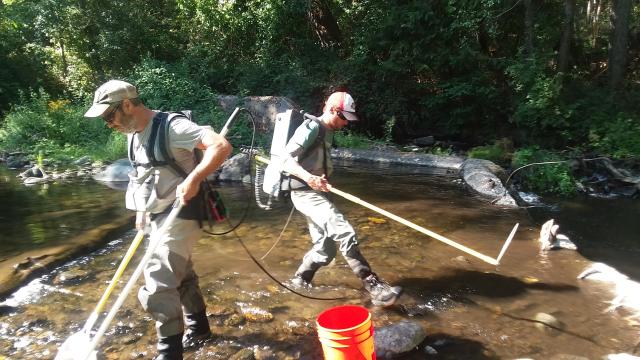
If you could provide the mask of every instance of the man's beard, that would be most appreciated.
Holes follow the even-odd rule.
[[[137,125],[133,117],[122,114],[121,120],[120,121],[120,125],[118,130],[123,133],[128,134],[136,132],[136,125]]]

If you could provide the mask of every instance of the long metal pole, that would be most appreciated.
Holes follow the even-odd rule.
[[[333,193],[372,210],[413,229],[455,248],[495,266],[499,265],[499,260],[488,256],[445,237],[396,215],[367,202],[357,197],[342,191],[332,186],[328,189]],[[504,253],[514,235],[518,225],[517,223],[504,245],[500,256],[504,255]],[[258,161],[268,164],[270,160],[257,154],[255,157]]]

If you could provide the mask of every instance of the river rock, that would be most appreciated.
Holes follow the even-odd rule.
[[[254,352],[254,358],[257,360],[276,360],[281,358],[269,347],[268,346],[258,347],[260,346],[255,346],[253,350]]]
[[[223,321],[224,326],[231,327],[236,327],[245,323],[245,318],[243,315],[237,314],[233,313],[235,314],[233,314]]]
[[[243,178],[248,171],[248,169],[250,158],[247,154],[241,153],[235,155],[229,159],[225,161],[221,172],[218,178],[223,181],[242,181]]]
[[[88,280],[93,279],[93,277],[88,271],[79,269],[72,269],[60,273],[54,278],[53,283],[56,285],[76,285],[84,282]]]
[[[241,107],[246,109],[252,114],[253,118],[256,122],[257,131],[268,132],[273,129],[278,113],[283,113],[290,109],[299,108],[293,101],[286,97],[266,96],[241,97],[229,95],[220,95],[217,100],[221,107],[225,110],[229,112],[233,111],[235,107]],[[250,117],[246,117],[245,121],[251,121]],[[239,116],[244,115],[240,112]]]
[[[75,165],[82,166],[90,165],[92,162],[92,160],[90,156],[86,155],[87,156],[83,156],[76,160],[74,162]]]
[[[49,181],[49,177],[28,177],[22,182],[26,185],[33,185],[43,183],[45,183]]]
[[[517,202],[503,185],[501,179],[495,174],[500,174],[503,172],[502,168],[490,161],[481,159],[466,159],[463,163],[460,169],[460,175],[467,185],[482,195],[491,198],[495,204],[513,207],[518,207]]]
[[[305,319],[299,318],[294,318],[289,320],[285,321],[284,326],[285,332],[296,335],[305,336],[313,334],[315,330],[314,326]]]
[[[424,147],[431,146],[435,144],[435,140],[433,136],[424,136],[426,137],[422,137],[416,138],[413,140],[413,143],[417,146]]]
[[[253,349],[247,348],[246,348],[237,352],[230,357],[229,360],[254,360],[255,358]]]
[[[17,169],[22,168],[25,166],[29,164],[29,162],[24,155],[25,154],[19,153],[12,153],[7,157],[6,162],[6,166],[11,169]]]
[[[463,158],[454,156],[441,156],[430,154],[421,154],[401,152],[359,149],[336,148],[331,150],[331,157],[348,160],[365,161],[375,162],[383,164],[415,165],[436,168],[445,169],[448,175],[458,173],[464,160]]]
[[[253,306],[241,305],[241,310],[244,317],[247,321],[252,322],[269,322],[273,320],[273,314],[265,310],[258,307]]]
[[[535,315],[534,319],[537,323],[535,324],[536,328],[551,334],[557,334],[556,330],[561,330],[565,328],[564,324],[554,316],[549,314],[540,312]]]
[[[98,181],[105,182],[128,182],[129,180],[128,173],[133,170],[133,169],[129,160],[125,158],[124,159],[120,159],[109,165],[103,170],[93,175],[93,178]]]
[[[20,174],[17,176],[23,179],[25,179],[31,177],[35,177],[40,178],[38,177],[43,177],[44,174],[42,172],[39,166],[35,165]]]
[[[381,359],[393,357],[410,351],[416,348],[426,337],[426,333],[419,323],[411,321],[401,321],[401,322],[375,329],[374,343],[376,356]]]

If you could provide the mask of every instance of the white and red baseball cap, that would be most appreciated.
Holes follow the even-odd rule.
[[[357,121],[358,119],[356,112],[355,102],[352,96],[345,92],[335,92],[330,95],[325,104],[324,108],[324,112],[334,109],[341,112],[348,121]]]

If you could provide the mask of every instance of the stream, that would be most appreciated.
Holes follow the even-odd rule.
[[[332,180],[333,186],[488,256],[496,258],[515,222],[521,225],[499,266],[495,267],[363,207],[333,195],[334,202],[356,229],[362,251],[376,273],[393,285],[401,285],[405,291],[396,304],[387,308],[374,307],[341,257],[317,273],[309,295],[320,297],[343,297],[347,300],[310,300],[294,294],[279,286],[248,257],[239,239],[274,277],[284,282],[291,277],[310,244],[305,220],[296,212],[283,232],[292,205],[281,200],[273,210],[263,211],[254,204],[249,185],[223,183],[218,187],[230,212],[230,223],[216,224],[213,231],[220,234],[237,222],[248,205],[248,216],[235,231],[224,235],[204,235],[194,248],[193,260],[208,307],[208,318],[215,337],[199,350],[185,352],[185,359],[322,359],[322,351],[315,332],[315,317],[324,310],[340,304],[359,304],[370,310],[375,328],[408,320],[420,323],[428,337],[416,348],[399,359],[601,359],[604,355],[624,352],[640,356],[640,327],[625,309],[606,311],[615,295],[610,284],[575,278],[592,262],[605,262],[635,280],[640,280],[638,234],[640,230],[640,204],[634,200],[578,197],[568,200],[544,198],[541,205],[525,209],[499,208],[465,188],[460,180],[436,169],[339,162]],[[53,359],[62,341],[81,328],[105,289],[135,233],[130,231],[106,240],[104,246],[49,269],[0,302],[0,359]],[[124,193],[91,181],[25,187],[15,179],[16,172],[0,168],[0,202],[0,259],[5,260],[29,250],[53,245],[124,214]],[[155,323],[143,312],[134,293],[128,297],[98,349],[100,359],[146,359],[155,356]],[[561,229],[578,247],[578,251],[562,250],[540,253],[538,239],[541,224],[553,217]],[[123,277],[128,279],[143,252],[139,251]],[[539,313],[553,317],[553,327],[541,324]],[[110,306],[122,286],[113,293]]]

